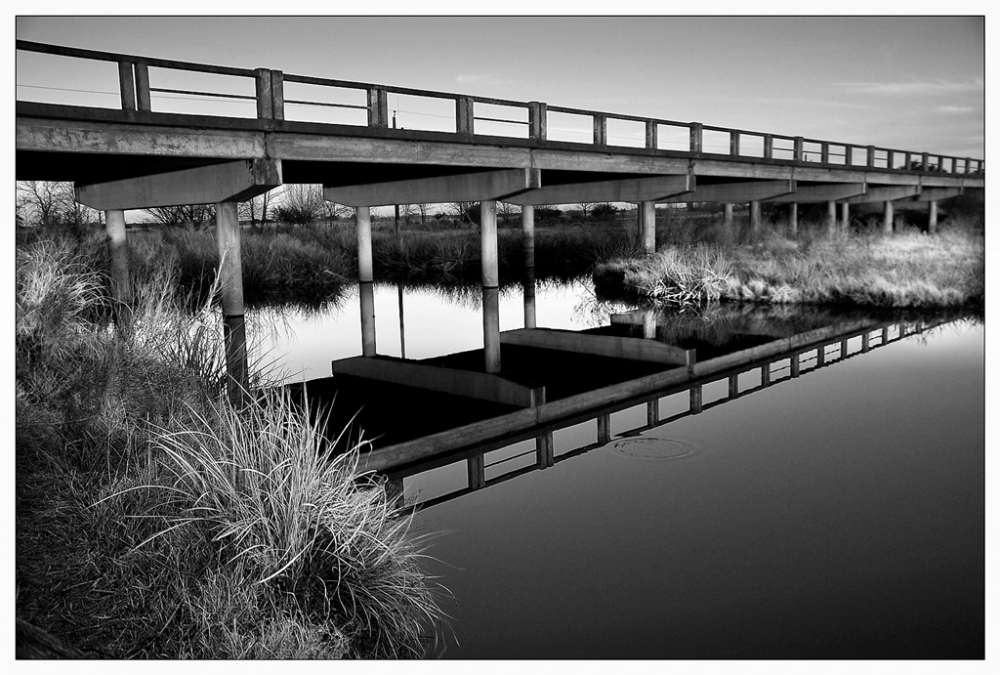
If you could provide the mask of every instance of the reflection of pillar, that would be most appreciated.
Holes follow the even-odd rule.
[[[219,272],[221,301],[224,321],[224,340],[228,378],[227,388],[230,401],[239,405],[244,401],[249,388],[248,370],[240,246],[240,233],[236,202],[226,201],[216,203],[216,233],[220,262]]]
[[[826,218],[827,232],[829,236],[834,236],[837,230],[836,223],[836,201],[827,201],[827,211]]]
[[[690,412],[697,414],[702,412],[702,385],[695,385],[690,390]]]
[[[535,328],[537,324],[536,321],[536,294],[535,271],[533,267],[526,267],[523,282],[524,325],[525,328]]]
[[[480,212],[483,306],[484,356],[485,373],[498,373],[501,369],[499,325],[498,262],[496,214],[496,200],[486,200],[481,202]]]
[[[647,426],[655,426],[659,421],[659,398],[655,398],[647,402]]]
[[[800,371],[800,354],[793,354],[790,360],[790,372],[792,378],[798,378]]]
[[[825,355],[826,345],[817,348],[817,367],[823,366],[825,363]]]
[[[848,349],[849,347],[847,339],[841,341],[840,346],[841,347],[840,352],[840,357],[843,358],[848,355]]]
[[[739,392],[738,385],[738,375],[731,375],[728,381],[729,397],[732,398],[737,396]]]
[[[850,210],[850,206],[846,201],[841,204],[841,216],[840,229],[843,235],[849,234],[850,216],[849,217]]]
[[[888,328],[887,326],[882,328],[881,335],[881,344],[885,345],[888,341]]]
[[[362,281],[359,285],[362,341],[362,356],[375,356],[376,350],[375,311],[374,298],[374,284],[370,281],[366,282]]]
[[[655,203],[652,201],[644,201],[639,204],[639,215],[640,235],[644,250],[648,253],[653,253],[656,249]]]
[[[405,325],[404,314],[404,296],[403,283],[397,284],[398,294],[399,331],[400,337],[400,346],[401,358],[405,359],[405,334],[404,329]]]
[[[884,203],[883,226],[883,233],[887,235],[892,234],[893,230],[894,211],[893,202],[887,199]]]
[[[384,484],[384,488],[386,495],[387,502],[394,507],[398,508],[403,506],[405,498],[403,478],[399,477],[394,478],[390,477]]]
[[[929,211],[928,232],[934,235],[937,231],[938,211],[936,199],[929,202]]]
[[[471,489],[478,489],[483,487],[485,483],[485,477],[484,454],[481,453],[468,458],[467,462],[468,478],[468,487]]]
[[[537,459],[536,466],[542,469],[554,466],[554,441],[552,432],[550,431],[536,437],[536,455]]]
[[[870,348],[870,335],[867,330],[862,336],[862,345],[861,352],[868,352]]]
[[[766,364],[761,367],[761,386],[768,386],[770,383],[770,364]]]
[[[355,212],[355,219],[358,253],[358,274],[361,318],[362,340],[362,355],[367,356],[374,356],[376,352],[374,296],[373,285],[372,242],[370,207],[358,207]]]
[[[500,332],[499,321],[499,292],[497,288],[490,288],[484,287],[482,291],[483,295],[483,320],[484,342],[484,364],[486,373],[499,373],[501,368]]]
[[[749,204],[750,229],[752,234],[757,234],[760,232],[761,224],[761,201],[751,201]]]
[[[789,235],[793,238],[797,237],[798,225],[798,204],[794,202],[789,204],[788,223],[789,223],[788,227]]]
[[[535,281],[535,242],[534,205],[523,205],[521,209],[522,229],[522,239],[524,254],[524,263],[525,273],[523,281],[524,323],[525,328],[536,328]]]
[[[598,443],[605,444],[610,442],[611,438],[611,432],[610,415],[603,415],[598,417],[597,418],[597,437]]]
[[[111,284],[112,296],[116,303],[115,312],[115,319],[120,331],[126,334],[130,332],[131,321],[128,255],[126,240],[126,224],[123,210],[107,210],[105,214],[105,229],[108,239],[108,246],[111,259]]]
[[[643,317],[643,337],[647,339],[655,339],[656,337],[657,325],[656,314],[651,310],[645,310]]]

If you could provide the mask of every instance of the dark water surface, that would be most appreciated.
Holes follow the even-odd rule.
[[[436,533],[430,567],[455,597],[444,605],[454,620],[445,635],[445,658],[982,658],[984,654],[984,327],[979,321],[961,319],[860,353],[859,337],[848,346],[853,357],[815,369],[803,362],[801,375],[715,407],[706,404],[725,395],[725,381],[704,387],[705,410],[633,435],[621,434],[645,423],[645,405],[611,414],[610,442],[596,443],[597,421],[591,420],[553,432],[554,455],[590,445],[588,452],[422,509],[415,522],[417,533]],[[473,299],[451,299],[426,291],[406,295],[404,340],[400,341],[396,289],[384,286],[375,293],[380,353],[426,357],[482,347],[481,319]],[[284,363],[317,378],[331,359],[360,354],[357,307],[344,306],[317,322],[314,348],[308,325],[277,344],[290,352]],[[609,312],[627,310],[587,300],[587,289],[579,284],[538,289],[538,326],[584,329],[606,324]],[[404,478],[406,500],[423,500],[466,485],[465,460]],[[501,297],[501,330],[522,327],[520,297],[514,291]],[[687,391],[659,400],[659,419],[689,408]],[[530,465],[535,458],[516,458],[534,442],[523,442],[499,454]],[[749,372],[739,377],[740,391],[759,385]],[[508,469],[502,464],[486,469],[486,478]]]

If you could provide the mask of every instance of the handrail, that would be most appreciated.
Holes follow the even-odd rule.
[[[122,111],[151,112],[150,91],[238,99],[257,100],[257,119],[284,120],[284,104],[307,105],[368,110],[368,126],[383,129],[389,128],[387,95],[392,94],[455,101],[455,135],[465,141],[476,135],[475,122],[509,123],[528,126],[528,138],[541,145],[552,142],[548,138],[548,113],[560,113],[593,118],[592,147],[608,148],[608,120],[641,123],[645,125],[645,151],[668,152],[697,156],[762,158],[780,164],[818,163],[809,158],[818,154],[821,165],[952,175],[984,175],[985,160],[893,149],[688,122],[527,102],[285,73],[279,70],[236,68],[67,47],[17,39],[16,50],[76,58],[118,63]],[[149,67],[253,78],[257,89],[254,96],[149,87]],[[366,91],[366,105],[284,99],[283,87],[286,82]],[[657,144],[659,126],[689,129],[687,150],[661,151]],[[475,104],[527,109],[529,121],[511,120],[475,114]],[[727,152],[710,152],[703,147],[704,132],[729,134],[729,147]],[[741,143],[743,137],[763,139],[762,150],[747,153]],[[857,151],[861,153],[863,162],[855,162]],[[843,162],[830,162],[833,157],[843,158]],[[775,143],[791,143],[790,148]],[[775,157],[775,153],[792,157]],[[901,157],[902,165],[894,166]]]

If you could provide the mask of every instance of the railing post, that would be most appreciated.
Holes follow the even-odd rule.
[[[799,136],[794,138],[794,148],[793,152],[795,161],[803,161],[803,156],[804,138]]]
[[[656,150],[658,147],[658,124],[653,120],[646,120],[645,125],[645,146],[647,149]]]
[[[465,135],[474,135],[474,103],[472,99],[467,97],[460,97],[456,99],[456,129],[457,133]]]
[[[965,158],[965,162],[964,171],[965,174],[970,174],[971,172],[972,162],[971,158]]]
[[[703,146],[703,123],[690,123],[690,137],[689,152],[696,154],[701,154]]]
[[[148,66],[144,63],[137,63],[134,63],[134,78],[135,78],[137,110],[142,111],[151,111],[149,84]]]
[[[930,170],[929,157],[929,153],[921,153],[921,159],[922,165],[921,169],[926,172]]]
[[[545,142],[547,134],[547,104],[540,102],[530,102],[528,107],[529,115],[529,134],[531,139],[540,142]]]
[[[378,87],[373,87],[368,90],[368,127],[388,128],[388,112],[387,95],[385,90]]]
[[[730,132],[730,155],[735,157],[740,155],[740,133],[734,130]]]
[[[122,110],[131,111],[136,110],[136,103],[135,88],[133,76],[133,67],[131,62],[118,62],[119,77],[121,97]]]
[[[767,134],[763,138],[763,157],[766,159],[773,159],[773,135]]]
[[[820,161],[824,164],[828,164],[830,155],[829,150],[829,142],[822,142],[820,155],[821,155]]]
[[[256,89],[257,119],[273,119],[273,106],[272,85],[271,72],[267,69],[259,68],[255,70],[256,74],[255,81]]]
[[[869,168],[874,168],[875,164],[875,146],[869,145],[867,148],[866,166]]]
[[[278,120],[284,120],[283,80],[283,72],[279,70],[271,70],[271,91],[272,111],[273,119]]]
[[[605,115],[597,114],[593,114],[593,144],[596,146],[607,146],[607,119]]]

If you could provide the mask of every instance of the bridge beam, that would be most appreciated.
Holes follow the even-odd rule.
[[[923,187],[918,195],[914,199],[914,201],[923,202],[933,202],[957,196],[963,194],[963,188],[959,187],[953,188],[929,187]]]
[[[765,200],[771,202],[796,203],[808,203],[823,202],[833,200],[841,200],[859,195],[864,195],[866,191],[866,183],[857,183],[809,185],[796,184],[794,193],[776,196]]]
[[[107,182],[75,186],[76,201],[99,210],[117,210],[245,201],[282,184],[281,160],[248,159],[201,167]]]
[[[657,203],[685,203],[694,202],[741,203],[769,199],[794,192],[796,188],[796,180],[784,180],[739,182],[718,184],[700,185],[691,191],[663,199],[657,199]]]
[[[913,197],[920,194],[921,188],[917,185],[911,186],[890,186],[868,187],[866,193],[843,199],[848,203],[854,204],[859,203],[867,203],[891,201]]]
[[[502,200],[515,204],[522,205],[572,204],[583,202],[623,202],[636,203],[662,201],[670,196],[687,192],[695,188],[695,177],[688,175],[666,175],[659,176],[545,186]]]
[[[470,202],[502,199],[511,202],[510,197],[541,186],[540,169],[522,168],[423,178],[348,186],[324,186],[324,196],[326,200],[349,206],[361,207],[403,204],[419,204],[466,201]]]

